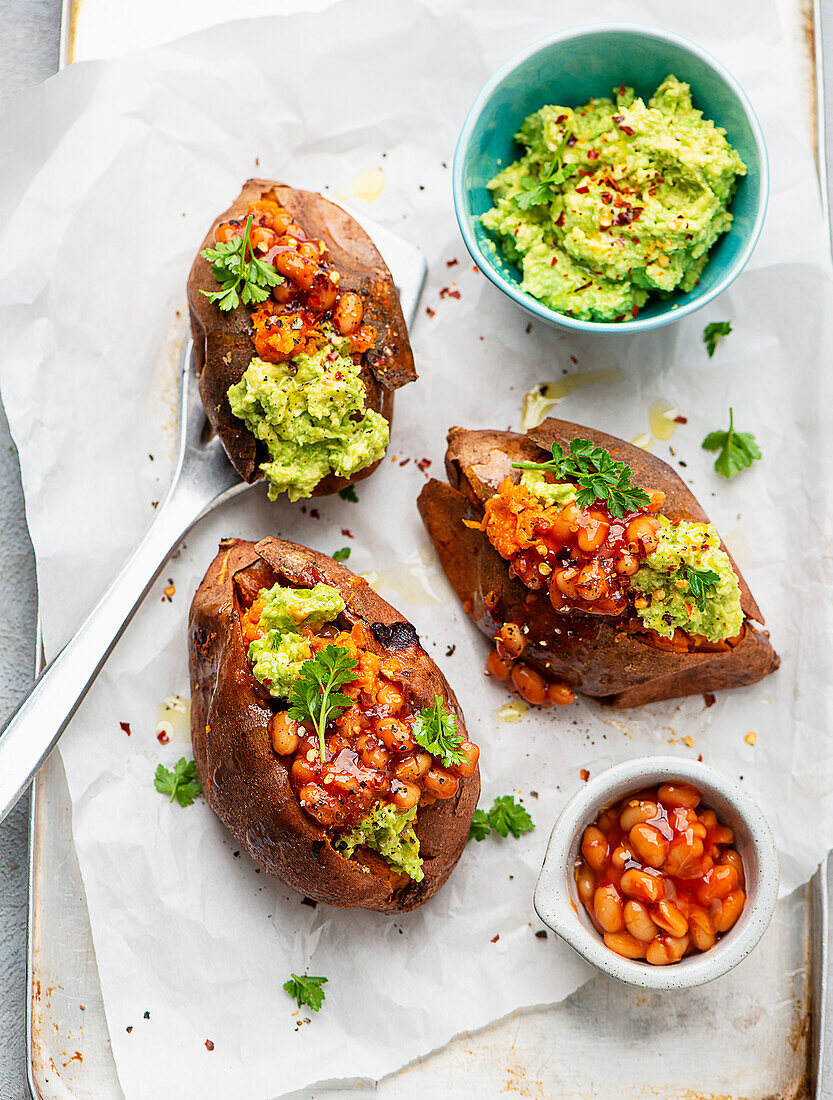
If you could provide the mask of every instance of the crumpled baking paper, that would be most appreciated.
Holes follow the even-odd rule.
[[[185,277],[206,227],[252,174],[340,194],[425,252],[430,271],[412,336],[421,380],[399,394],[389,457],[352,504],[335,497],[307,507],[268,503],[257,487],[206,518],[185,538],[105,667],[61,743],[114,1054],[125,1095],[259,1099],[332,1078],[378,1078],[463,1032],[525,1006],[557,1002],[592,974],[562,943],[537,938],[532,893],[551,824],[581,778],[623,758],[669,752],[702,758],[741,781],[766,811],[780,847],[785,892],[805,880],[833,841],[833,764],[829,725],[831,380],[827,365],[833,308],[827,233],[793,56],[775,5],[706,3],[681,12],[658,2],[632,4],[630,18],[688,33],[736,72],[760,114],[772,158],[773,190],[765,232],[743,277],[705,311],[652,334],[598,338],[565,335],[524,316],[474,270],[455,227],[449,169],[457,134],[472,98],[495,67],[529,40],[575,21],[574,5],[546,0],[517,5],[355,1],[318,12],[222,26],[148,53],[72,67],[16,103],[2,121],[2,391],[20,458],[38,573],[46,655],[58,652],[152,519],[169,480],[176,437],[175,376],[186,333]],[[154,767],[191,754],[186,721],[159,708],[170,695],[188,696],[185,622],[191,595],[223,536],[261,537],[272,532],[331,552],[349,545],[351,568],[376,573],[378,589],[412,620],[462,700],[472,737],[482,745],[483,806],[503,792],[522,796],[537,825],[527,837],[470,844],[446,888],[423,909],[398,919],[306,905],[251,863],[201,801],[183,810],[153,789]],[[518,427],[523,395],[538,383],[594,371],[608,379],[573,391],[555,413],[632,439],[649,432],[648,407],[662,399],[687,419],[655,452],[677,464],[728,542],[760,603],[783,661],[780,672],[753,688],[619,713],[583,701],[561,711],[505,715],[506,692],[482,676],[486,646],[447,589],[413,504],[428,474],[441,474],[445,432],[450,425]],[[726,426],[731,404],[738,428],[756,433],[764,460],[727,484],[699,446],[707,431]],[[281,987],[292,971],[329,977],[321,1014],[298,1012]],[[704,324],[729,318],[734,330],[709,360],[701,343]],[[168,745],[155,738],[160,717],[172,718]],[[618,5],[603,2],[593,16],[617,18]]]

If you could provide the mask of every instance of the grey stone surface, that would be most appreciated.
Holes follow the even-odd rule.
[[[17,457],[4,414],[0,406],[0,722],[7,715],[32,681],[36,607],[33,557],[26,528]],[[25,1011],[26,898],[28,802],[27,797],[0,826],[0,1100],[24,1100],[29,1094],[26,1082]],[[61,0],[0,0],[0,109],[20,90],[44,79],[57,70]],[[826,116],[833,123],[833,0],[823,0],[823,39],[827,73]],[[827,125],[827,164],[833,169],[833,124]],[[828,172],[828,193],[833,207],[833,189]]]
[[[4,719],[32,682],[36,604],[33,554],[26,527],[17,456],[3,411],[0,407],[0,720]],[[0,826],[0,1099],[22,1100],[29,1095],[26,1080],[25,1023],[25,960],[26,948],[28,796]],[[60,0],[0,0],[0,109],[19,90],[45,79],[58,68]]]

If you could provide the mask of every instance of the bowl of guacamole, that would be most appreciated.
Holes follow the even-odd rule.
[[[628,25],[606,24],[559,33],[532,45],[501,68],[477,96],[462,130],[455,154],[453,178],[455,208],[464,240],[477,265],[498,288],[529,313],[559,327],[592,332],[641,331],[672,322],[705,305],[729,286],[747,263],[762,229],[768,194],[768,165],[761,127],[742,89],[717,61],[694,44],[667,32]]]

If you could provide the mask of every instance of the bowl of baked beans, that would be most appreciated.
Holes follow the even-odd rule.
[[[693,987],[716,979],[742,961],[757,944],[772,918],[778,894],[779,874],[777,851],[763,812],[740,787],[709,766],[682,758],[659,757],[629,761],[612,767],[584,785],[566,805],[553,830],[535,893],[535,907],[541,920],[588,961],[612,977],[645,988],[668,989]]]

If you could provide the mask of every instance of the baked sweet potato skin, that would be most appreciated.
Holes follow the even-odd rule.
[[[192,743],[199,777],[209,805],[257,863],[298,892],[317,901],[345,908],[359,907],[389,913],[405,912],[424,904],[442,887],[463,852],[480,789],[479,771],[461,782],[456,797],[418,809],[416,828],[425,878],[398,888],[382,858],[367,860],[372,872],[339,854],[331,845],[326,831],[303,812],[289,782],[289,763],[274,753],[267,727],[272,711],[267,694],[250,672],[239,620],[234,577],[246,570],[270,568],[275,581],[308,587],[320,580],[338,588],[346,604],[348,620],[362,619],[376,629],[373,635],[409,664],[403,676],[416,709],[433,704],[435,693],[442,697],[449,712],[457,715],[460,731],[465,736],[464,720],[457,699],[439,669],[418,644],[412,627],[361,578],[323,554],[281,539],[267,538],[256,544],[236,539],[224,539],[192,602],[189,623],[189,648],[192,706]]]
[[[588,438],[633,468],[636,484],[667,493],[663,511],[670,519],[709,522],[699,503],[672,468],[657,457],[605,433],[570,422],[548,419],[524,436],[512,432],[450,430],[445,463],[450,485],[432,479],[421,491],[418,508],[451,585],[482,632],[492,639],[503,621],[512,620],[530,624],[523,660],[548,677],[565,681],[575,690],[617,707],[629,707],[666,699],[755,683],[780,665],[766,632],[756,630],[749,620],[764,624],[760,610],[735,563],[746,621],[743,640],[730,651],[679,654],[657,649],[623,630],[621,619],[579,614],[557,615],[546,594],[533,594],[518,580],[509,576],[507,565],[481,532],[464,527],[463,519],[482,519],[482,505],[506,475],[518,479],[521,471],[511,470],[514,461],[540,461],[550,454],[553,441],[566,448],[574,437]]]
[[[258,465],[267,458],[244,423],[232,414],[227,397],[229,387],[240,380],[255,353],[252,340],[251,307],[242,305],[225,313],[203,293],[218,289],[209,263],[200,252],[214,246],[214,231],[219,223],[244,218],[249,202],[270,198],[289,211],[311,238],[324,240],[332,262],[341,275],[340,290],[359,292],[365,303],[364,320],[377,329],[377,344],[363,356],[361,377],[367,392],[366,408],[379,412],[391,423],[394,391],[417,378],[406,326],[393,278],[372,240],[348,214],[319,194],[295,189],[275,181],[254,179],[247,181],[237,199],[216,218],[199,249],[188,278],[187,291],[199,389],[208,418],[240,476],[250,483],[262,476]],[[328,495],[369,476],[380,463],[374,463],[348,479],[329,475],[317,485],[313,495]]]

